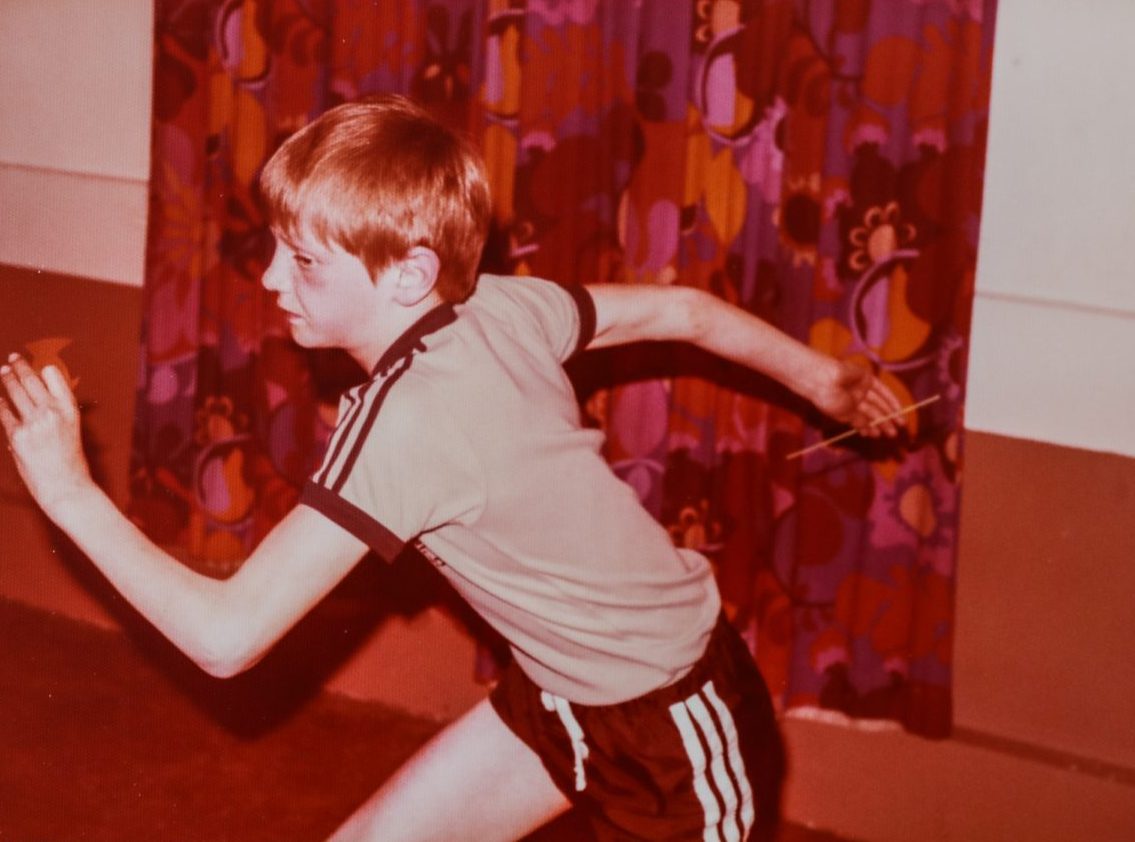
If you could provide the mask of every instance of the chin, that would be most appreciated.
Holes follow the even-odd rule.
[[[291,335],[294,342],[301,347],[307,349],[312,350],[338,348],[340,346],[334,342],[302,330],[297,330],[293,329]]]
[[[290,327],[290,333],[293,340],[297,345],[306,348],[317,348],[323,345],[301,325],[292,324]]]

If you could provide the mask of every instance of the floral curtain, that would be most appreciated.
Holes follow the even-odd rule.
[[[134,461],[133,516],[157,541],[188,548],[192,563],[221,576],[231,571],[295,499],[331,431],[337,387],[359,375],[335,356],[296,349],[258,281],[270,247],[254,192],[258,168],[284,137],[335,103],[377,90],[407,92],[479,142],[488,161],[497,217],[486,265],[570,284],[593,281],[695,285],[748,309],[819,349],[872,366],[906,403],[924,402],[898,445],[851,441],[789,458],[833,431],[805,407],[758,378],[681,348],[659,347],[593,355],[575,368],[589,421],[607,430],[608,459],[680,544],[700,548],[715,562],[729,615],[746,636],[782,708],[821,708],[900,721],[913,732],[940,737],[949,732],[951,647],[965,365],[980,208],[995,0],[495,0],[375,2],[356,0],[158,0],[157,5],[152,187],[144,333]]]

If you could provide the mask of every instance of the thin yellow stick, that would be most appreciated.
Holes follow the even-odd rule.
[[[858,434],[858,430],[851,429],[802,449],[792,452],[785,458],[789,460],[801,457],[809,453],[825,447],[831,444]],[[869,426],[873,427],[933,403],[940,399],[941,394],[936,394],[930,397],[901,409],[895,412],[872,421]]]

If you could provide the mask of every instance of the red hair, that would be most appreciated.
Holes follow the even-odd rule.
[[[473,290],[476,269],[487,233],[492,204],[482,159],[470,144],[410,101],[400,96],[384,95],[334,107],[287,139],[266,164],[260,176],[260,188],[271,225],[292,236],[305,227],[325,244],[335,243],[361,260],[373,277],[417,246],[427,247],[438,255],[440,266],[436,289],[445,301],[463,301]]]

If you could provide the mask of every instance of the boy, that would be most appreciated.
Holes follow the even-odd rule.
[[[599,456],[600,434],[581,428],[575,398],[560,363],[581,349],[647,339],[685,340],[776,377],[831,415],[870,434],[895,434],[896,399],[868,373],[816,353],[746,313],[694,289],[613,286],[567,289],[540,280],[473,275],[487,229],[490,201],[482,163],[468,146],[405,99],[384,97],[334,108],[288,140],[264,168],[262,187],[277,248],[262,281],[286,313],[294,339],[305,347],[344,347],[373,377],[343,397],[337,429],[301,500],[229,580],[212,581],[171,560],[141,534],[91,481],[82,456],[75,399],[57,368],[36,373],[15,354],[0,371],[9,400],[0,400],[0,419],[22,477],[41,506],[141,613],[209,673],[227,677],[251,666],[370,549],[389,559],[411,542],[510,643],[515,660],[491,696],[438,735],[337,832],[336,840],[514,839],[575,804],[589,814],[601,839],[739,839],[771,836],[778,818],[783,753],[768,693],[745,648],[720,615],[720,601],[707,559],[674,546]]]

